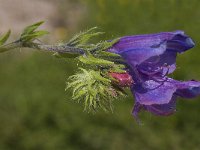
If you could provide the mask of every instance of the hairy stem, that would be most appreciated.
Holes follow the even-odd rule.
[[[35,44],[27,45],[27,47],[36,49],[45,51],[56,52],[63,53],[78,54],[84,54],[84,53],[83,49],[72,47],[71,47],[67,45],[49,45],[37,44],[33,43]]]
[[[11,43],[10,43],[6,45],[0,46],[0,53],[6,52],[6,51],[18,48],[31,48],[43,51],[57,52],[62,53],[79,54],[84,54],[84,50],[79,48],[72,47],[65,44],[61,45],[49,45],[36,43],[30,42],[32,43],[24,43],[20,41],[16,41]]]

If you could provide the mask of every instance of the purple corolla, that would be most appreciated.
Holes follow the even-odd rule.
[[[183,31],[176,31],[174,32],[163,32],[155,34],[151,34],[131,36],[122,37],[116,44],[111,47],[108,51],[121,55],[127,65],[127,71],[132,77],[134,81],[131,86],[131,90],[135,98],[135,104],[132,112],[133,116],[137,119],[138,113],[143,109],[157,115],[168,116],[176,111],[176,98],[179,97],[188,98],[192,98],[200,94],[200,82],[194,80],[181,82],[168,77],[166,76],[173,72],[176,68],[176,59],[177,53],[182,53],[191,48],[195,45],[193,41],[189,36],[185,35]]]

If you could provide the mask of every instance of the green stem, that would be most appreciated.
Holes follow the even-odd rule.
[[[31,48],[43,51],[55,52],[62,53],[79,54],[84,54],[84,50],[79,48],[71,47],[65,44],[61,45],[50,45],[34,43],[24,43],[20,41],[16,41],[11,43],[10,43],[6,45],[0,46],[0,53],[2,53],[13,49],[20,48]]]
[[[0,46],[0,53],[1,53],[14,49],[22,47],[22,46],[21,42],[15,41],[17,42],[13,42],[5,45]]]
[[[71,47],[67,45],[49,45],[37,44],[33,43],[35,44],[27,45],[27,47],[36,49],[44,51],[56,52],[63,53],[78,54],[84,54],[84,53],[83,49],[72,47]]]

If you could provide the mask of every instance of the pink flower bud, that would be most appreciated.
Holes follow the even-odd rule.
[[[130,87],[131,83],[132,85],[134,81],[133,80],[131,76],[131,74],[130,76],[127,72],[123,73],[118,73],[112,72],[108,74],[113,78],[117,80],[117,84],[122,87]]]

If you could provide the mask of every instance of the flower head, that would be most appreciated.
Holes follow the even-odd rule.
[[[183,31],[176,31],[174,32],[164,32],[155,34],[151,34],[131,36],[122,37],[119,42],[113,45],[108,51],[118,54],[124,59],[127,65],[127,70],[132,77],[134,81],[131,86],[131,90],[135,98],[135,104],[133,110],[133,114],[137,119],[138,113],[142,109],[146,110],[154,114],[159,115],[170,115],[176,111],[176,97],[192,98],[200,94],[200,82],[196,81],[188,81],[180,82],[166,76],[173,72],[176,68],[176,61],[177,53],[182,53],[195,46],[193,40],[189,36],[185,35]]]

